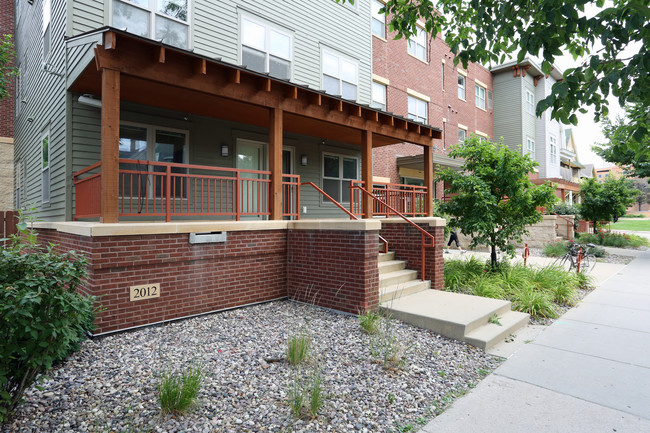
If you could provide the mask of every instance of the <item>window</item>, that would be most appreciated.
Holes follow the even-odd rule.
[[[50,198],[50,160],[49,137],[49,132],[47,132],[41,137],[42,175],[42,185],[42,202],[45,203],[49,202]]]
[[[14,87],[14,107],[16,117],[20,113],[21,107],[21,77],[23,74],[22,65],[18,63],[17,69],[19,73],[15,77],[14,82],[15,86]]]
[[[493,108],[493,92],[490,90],[489,89],[487,93],[488,97],[488,108],[491,109]]]
[[[530,114],[535,115],[535,97],[533,93],[529,90],[526,90],[526,102],[525,100],[526,111]]]
[[[459,128],[458,133],[458,141],[460,142],[464,142],[466,138],[467,134],[467,132],[465,129]]]
[[[416,27],[416,34],[412,35],[408,42],[408,53],[425,62],[427,58],[426,53],[426,34],[424,30],[420,27]]]
[[[387,86],[383,84],[376,82],[372,82],[372,98],[371,107],[380,109],[386,111],[386,100],[387,100],[386,96]]]
[[[358,179],[358,159],[354,157],[323,153],[323,181],[322,186],[323,190],[335,200],[341,202],[349,202],[349,197],[348,188],[350,185],[350,181]]]
[[[408,95],[408,118],[423,123],[427,123],[428,117],[428,103],[425,101],[415,97]]]
[[[323,50],[322,58],[323,88],[325,92],[335,95],[339,95],[346,99],[357,100],[358,67],[356,63],[332,52]]]
[[[535,152],[535,141],[532,139],[527,137],[526,153],[532,155],[534,158]]]
[[[385,28],[385,15],[379,12],[384,5],[378,0],[372,0],[371,3],[372,29],[372,33],[377,36],[385,39],[386,35]]]
[[[550,161],[552,162],[556,162],[557,160],[557,141],[555,136],[551,135],[550,137],[549,135],[550,149]]]
[[[50,50],[51,42],[51,27],[50,23],[51,19],[51,0],[44,0],[43,3],[43,58],[45,61],[48,59]]]
[[[181,48],[187,48],[189,36],[189,13],[188,0],[113,0],[112,26],[121,29],[126,29],[131,33],[141,36],[163,41],[163,43]]]
[[[246,17],[242,17],[241,30],[242,55],[241,53],[242,64],[253,70],[260,72],[268,73],[272,76],[282,79],[291,79],[292,39],[291,35],[271,27],[261,22],[256,21]]]
[[[441,70],[441,77],[442,89],[444,92],[445,88],[445,83],[444,85],[445,77],[445,63],[442,63]]]
[[[18,161],[15,165],[15,209],[21,209],[22,194],[24,194],[22,187],[23,184],[22,179],[23,179],[22,172],[22,162]]]
[[[464,75],[458,74],[458,98],[464,100],[466,99],[466,90],[465,92],[466,79]]]
[[[475,103],[476,107],[477,107],[484,110],[486,109],[486,89],[481,86],[477,85],[475,85]]]

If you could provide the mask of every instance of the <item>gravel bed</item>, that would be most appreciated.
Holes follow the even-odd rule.
[[[356,317],[289,301],[278,301],[90,340],[83,343],[81,350],[49,373],[40,390],[32,387],[25,393],[25,402],[2,431],[17,432],[301,432],[349,431],[370,432],[404,431],[411,424],[415,429],[442,411],[454,397],[465,392],[500,364],[501,360],[469,345],[396,321],[392,322],[395,335],[407,347],[407,367],[403,370],[388,369],[370,357],[368,336],[361,331]],[[184,366],[192,362],[202,362],[206,375],[198,406],[182,416],[162,415],[157,402],[156,386],[162,370]],[[294,420],[287,404],[289,385],[297,374],[308,376],[316,364],[321,367],[327,399],[318,419]],[[298,373],[286,361],[266,362],[272,358],[283,358],[289,335],[305,331],[312,336],[312,361]]]

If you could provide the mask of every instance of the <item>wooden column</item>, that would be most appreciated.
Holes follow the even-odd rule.
[[[102,69],[102,81],[101,136],[101,208],[100,223],[118,223],[119,209],[118,195],[119,191],[119,136],[120,102],[120,72],[112,69]]]
[[[271,173],[270,178],[270,196],[269,200],[270,208],[270,220],[280,220],[283,218],[282,187],[282,161],[283,139],[283,125],[282,121],[283,111],[278,108],[271,108],[269,120],[269,169]]]
[[[373,187],[373,170],[372,139],[372,132],[365,130],[362,133],[362,181],[363,179],[365,189],[372,193]],[[373,218],[373,198],[364,193],[361,193],[362,209],[366,218]]]
[[[427,189],[426,208],[426,216],[433,217],[433,207],[432,202],[434,198],[433,181],[434,176],[432,156],[433,148],[432,146],[424,146],[424,185]]]

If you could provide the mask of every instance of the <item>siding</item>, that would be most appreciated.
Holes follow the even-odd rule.
[[[519,78],[513,77],[511,71],[495,74],[493,81],[494,93],[494,134],[496,139],[503,137],[503,143],[511,149],[521,151],[523,133],[522,124],[522,119],[524,107],[522,103],[524,97],[522,94],[522,88]]]
[[[71,21],[68,36],[74,36],[103,26],[109,22],[105,17],[109,8],[104,5],[105,2],[101,0],[69,0],[70,4]]]

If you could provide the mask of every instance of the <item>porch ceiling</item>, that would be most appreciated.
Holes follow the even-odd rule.
[[[433,165],[444,168],[450,168],[455,171],[460,171],[465,161],[462,159],[455,159],[442,154],[434,153],[433,156]],[[397,166],[407,168],[418,170],[423,170],[424,164],[424,155],[420,154],[420,155],[401,157],[397,157]]]
[[[363,142],[362,131],[373,132],[373,147],[403,142],[409,142],[424,146],[434,146],[434,139],[441,139],[441,130],[413,121],[285,81],[279,80],[216,60],[206,58],[110,28],[104,28],[104,45],[95,47],[95,62],[89,64],[69,89],[74,92],[101,95],[102,68],[120,71],[120,99],[131,102],[265,127],[269,127],[269,109],[282,108],[284,130],[316,137],[359,145]]]

